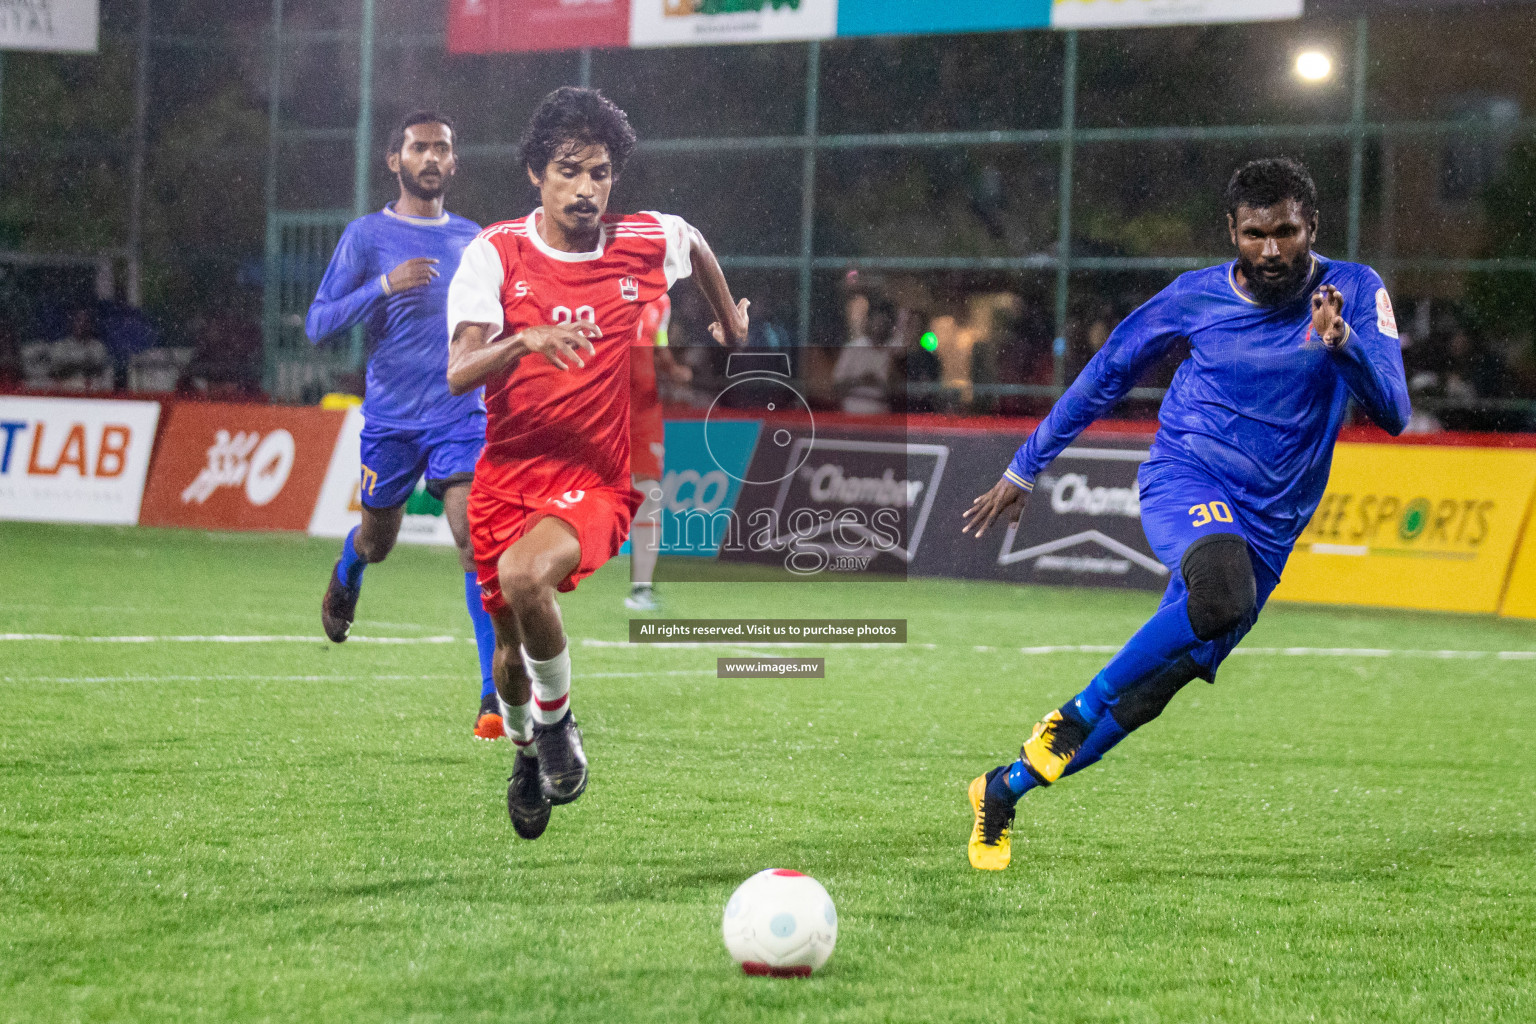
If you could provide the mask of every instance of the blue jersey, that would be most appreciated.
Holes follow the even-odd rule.
[[[1178,369],[1163,402],[1149,464],[1170,460],[1200,468],[1264,525],[1271,539],[1289,546],[1305,527],[1325,491],[1335,441],[1352,399],[1389,433],[1400,434],[1411,413],[1395,320],[1383,282],[1370,267],[1314,256],[1313,278],[1297,299],[1280,306],[1262,306],[1238,287],[1234,263],[1187,273],[1124,319],[1016,455],[1005,476],[1028,490],[1037,474],[1096,419],[1113,408],[1178,339],[1188,339],[1192,353]],[[1340,291],[1349,334],[1340,348],[1329,352],[1312,330],[1310,296],[1325,283]]]
[[[315,343],[362,323],[369,351],[363,413],[369,426],[399,429],[432,428],[485,411],[480,389],[461,396],[451,396],[447,383],[448,342],[445,329],[448,289],[466,246],[480,231],[475,223],[449,213],[430,219],[405,216],[388,207],[350,222],[343,233],[306,318],[306,334]],[[395,266],[417,257],[435,258],[439,275],[427,285],[386,297],[384,279]]]

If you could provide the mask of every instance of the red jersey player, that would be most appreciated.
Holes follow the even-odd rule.
[[[458,394],[485,384],[487,435],[468,502],[471,535],[483,601],[497,631],[493,671],[508,736],[518,750],[508,792],[509,815],[519,836],[536,839],[547,826],[551,805],[573,802],[587,785],[587,762],[570,708],[570,657],[555,591],[570,591],[620,548],[641,498],[630,485],[630,354],[644,305],[664,294],[676,280],[693,275],[718,318],[709,330],[720,344],[743,344],[747,333],[747,300],[735,304],[718,263],[701,235],[680,218],[661,214],[606,215],[610,193],[637,141],[624,113],[594,90],[565,87],[548,95],[536,111],[521,143],[524,162],[543,204],[524,218],[492,225],[469,244],[451,284],[448,303],[449,387]]]
[[[636,345],[631,349],[631,470],[634,486],[643,499],[631,525],[631,591],[624,604],[633,611],[654,611],[659,608],[653,586],[654,573],[660,550],[664,462],[664,424],[657,381],[658,370],[667,373],[673,380],[684,384],[692,377],[690,368],[675,361],[667,347],[671,310],[670,298],[665,295],[646,305],[642,312]]]

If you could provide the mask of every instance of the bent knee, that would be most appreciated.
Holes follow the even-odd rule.
[[[1188,618],[1196,636],[1202,643],[1223,636],[1251,621],[1257,604],[1256,582],[1246,540],[1237,533],[1210,534],[1189,547],[1181,563],[1181,570],[1188,593]]]

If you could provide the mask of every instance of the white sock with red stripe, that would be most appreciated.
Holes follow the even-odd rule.
[[[536,749],[532,744],[532,699],[520,705],[510,704],[497,693],[497,699],[501,712],[505,734],[518,751],[536,756]]]
[[[556,656],[545,661],[538,661],[529,656],[526,647],[522,649],[523,660],[532,684],[534,720],[540,724],[550,725],[560,721],[568,711],[571,673],[568,643]]]

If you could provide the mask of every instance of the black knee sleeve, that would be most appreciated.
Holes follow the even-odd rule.
[[[1160,673],[1124,692],[1110,711],[1111,716],[1124,731],[1129,733],[1156,718],[1184,685],[1203,674],[1204,669],[1187,654]]]
[[[1253,613],[1256,603],[1256,583],[1245,539],[1237,534],[1219,533],[1205,536],[1189,546],[1181,562],[1181,571],[1188,593],[1188,618],[1195,634],[1203,643],[1222,636],[1238,626]]]

